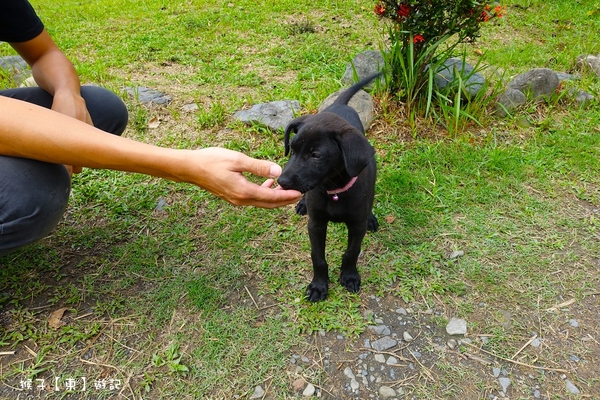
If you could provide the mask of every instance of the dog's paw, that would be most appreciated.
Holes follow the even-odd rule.
[[[328,286],[327,282],[317,281],[312,281],[309,285],[306,292],[307,299],[312,302],[315,302],[323,300],[327,297],[328,291]]]
[[[307,213],[306,200],[305,202],[304,196],[297,204],[295,209],[297,214],[302,215],[306,215]]]
[[[359,273],[355,271],[349,272],[342,271],[340,278],[340,283],[349,291],[353,293],[359,292],[361,284],[361,279]]]
[[[377,218],[372,214],[368,217],[367,222],[367,230],[373,232],[377,232],[379,225]]]

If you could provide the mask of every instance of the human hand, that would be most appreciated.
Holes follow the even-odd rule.
[[[284,190],[280,187],[272,188],[275,178],[279,176],[282,171],[281,167],[270,161],[254,159],[238,152],[221,148],[206,148],[204,149],[190,151],[188,162],[191,162],[191,176],[184,180],[195,184],[223,199],[235,205],[250,205],[265,208],[275,208],[299,201],[303,195],[299,192],[294,190]],[[269,178],[261,186],[247,180],[242,172],[246,172],[256,175]]]

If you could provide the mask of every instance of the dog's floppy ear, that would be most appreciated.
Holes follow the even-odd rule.
[[[305,115],[305,116],[298,117],[291,121],[287,126],[284,133],[284,155],[287,156],[289,152],[289,145],[290,133],[292,132],[297,133],[300,127],[308,116],[309,115]]]
[[[355,177],[366,167],[375,154],[375,150],[363,134],[362,134],[353,128],[349,127],[335,136],[338,142],[342,151],[343,156],[346,169],[349,175]]]

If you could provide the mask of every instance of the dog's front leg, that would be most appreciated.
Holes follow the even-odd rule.
[[[356,226],[348,225],[348,246],[343,256],[341,269],[340,280],[341,284],[351,292],[355,293],[360,291],[361,279],[356,266],[358,258],[360,254],[362,241],[366,233],[366,224],[360,224],[360,226]]]
[[[313,278],[307,289],[306,296],[312,302],[323,300],[327,297],[329,277],[328,274],[328,266],[325,257],[325,249],[327,226],[327,221],[317,221],[313,218],[310,218],[308,224],[309,235],[311,246],[311,257],[313,265]]]

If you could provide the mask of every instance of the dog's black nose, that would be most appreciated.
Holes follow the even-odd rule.
[[[290,178],[282,174],[279,178],[278,176],[277,182],[282,188],[287,190],[291,189],[295,189],[292,187],[292,183]]]

